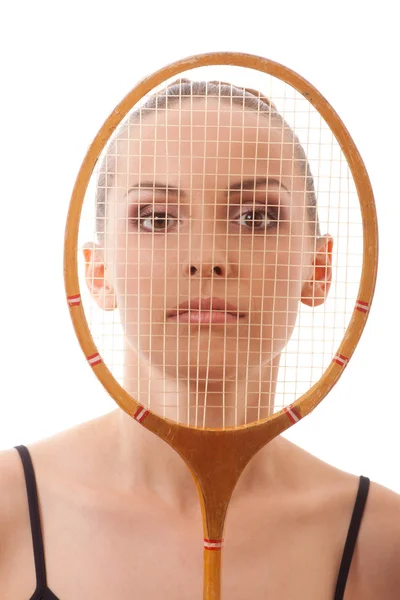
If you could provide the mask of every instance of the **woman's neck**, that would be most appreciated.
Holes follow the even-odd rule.
[[[274,357],[271,363],[263,365],[255,365],[245,368],[238,379],[232,371],[229,377],[218,379],[211,371],[203,378],[188,379],[184,368],[182,373],[174,371],[170,373],[160,367],[151,364],[128,346],[125,351],[124,384],[126,391],[142,405],[161,416],[182,424],[202,428],[222,428],[242,425],[266,418],[274,412],[274,400],[278,376],[280,355]]]
[[[124,495],[157,497],[160,501],[185,511],[199,508],[198,495],[191,473],[181,457],[162,440],[139,424],[122,410],[118,409],[108,414],[104,424],[108,431],[104,438],[109,441],[110,460],[108,464],[113,465],[109,484],[114,486]],[[285,459],[285,446],[290,443],[277,437],[255,456],[245,470],[235,490],[235,502],[258,489],[276,488],[285,470],[283,466]]]

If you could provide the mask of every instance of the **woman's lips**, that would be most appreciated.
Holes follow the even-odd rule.
[[[175,309],[169,312],[168,317],[173,320],[186,323],[227,323],[236,322],[246,314],[239,312],[238,308],[233,304],[228,302],[224,299],[219,297],[200,297],[184,301]]]
[[[169,318],[172,320],[183,323],[196,323],[200,324],[219,323],[228,323],[237,322],[242,316],[223,311],[217,311],[207,310],[209,311],[189,310],[191,311],[177,313]]]
[[[200,324],[219,323],[232,323],[245,316],[245,314],[240,312],[236,306],[232,303],[228,302],[224,299],[219,297],[200,297],[184,301],[175,309],[169,312],[170,319],[184,323],[196,323]]]

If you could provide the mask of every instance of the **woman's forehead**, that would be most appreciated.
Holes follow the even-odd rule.
[[[272,141],[280,141],[282,137],[283,120],[266,112],[261,112],[234,104],[228,98],[208,97],[202,98],[186,98],[181,101],[176,101],[167,108],[153,109],[140,114],[140,118],[135,118],[121,137],[121,142],[129,139],[130,143],[148,141],[169,141],[202,140],[217,141],[221,139],[229,139],[236,142],[241,141],[263,142]]]
[[[293,161],[293,141],[283,129],[284,123],[282,119],[233,104],[226,98],[205,97],[207,98],[185,99],[180,105],[177,101],[168,108],[149,112],[141,119],[131,124],[117,140],[116,151],[123,172],[126,166],[131,173],[164,169],[170,170],[179,158],[180,170],[188,168],[187,164],[201,161],[226,163],[226,169],[236,171],[258,169],[257,163],[268,161],[272,169],[277,172],[285,165],[290,171]],[[129,166],[120,160],[126,157],[129,161]],[[246,165],[241,165],[241,161],[246,161]],[[116,164],[117,172],[122,172]]]

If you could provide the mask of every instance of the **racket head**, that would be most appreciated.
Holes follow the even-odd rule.
[[[233,432],[246,429],[252,430],[256,427],[269,428],[269,438],[277,435],[313,410],[338,380],[351,357],[363,331],[371,304],[376,280],[378,245],[376,212],[372,189],[365,167],[358,151],[346,128],[334,110],[318,90],[295,72],[277,63],[260,57],[237,53],[211,53],[190,57],[167,66],[141,81],[119,104],[106,121],[93,141],[82,164],[73,191],[66,224],[64,263],[65,287],[73,325],[85,356],[97,376],[112,397],[121,408],[143,425],[164,438],[181,429]],[[316,110],[333,135],[346,161],[354,186],[360,213],[360,225],[362,232],[362,261],[359,265],[359,280],[351,308],[347,307],[346,325],[341,327],[343,338],[334,351],[328,364],[324,365],[322,373],[308,389],[267,416],[253,419],[248,422],[232,425],[221,422],[209,427],[200,422],[193,425],[190,420],[186,423],[156,413],[137,398],[133,397],[117,379],[104,360],[94,340],[82,300],[78,261],[79,245],[79,226],[82,209],[94,170],[110,138],[133,108],[157,87],[177,77],[186,77],[188,71],[215,66],[230,66],[248,69],[265,74],[288,85]]]

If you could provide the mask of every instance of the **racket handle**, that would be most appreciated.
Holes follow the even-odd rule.
[[[204,573],[203,596],[203,600],[220,600],[221,596],[221,557],[222,553],[221,548],[215,549],[210,549],[204,548]]]

